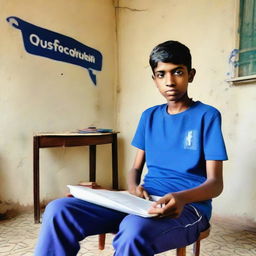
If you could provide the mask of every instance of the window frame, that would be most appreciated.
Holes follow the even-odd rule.
[[[232,56],[230,56],[229,65],[230,63],[230,78],[226,80],[226,81],[231,83],[235,85],[252,83],[256,81],[256,71],[255,74],[244,76],[239,76],[239,67],[235,67],[235,66],[236,65],[231,63],[231,58]],[[242,0],[236,0],[236,4],[235,8],[236,10],[235,23],[235,28],[240,29],[241,15],[240,11],[241,11],[240,5],[241,1]],[[241,35],[238,31],[236,34],[235,44],[236,48],[233,50],[239,51],[240,49],[240,39]],[[233,55],[235,63],[237,60],[238,62],[238,53],[235,57],[235,55]],[[233,51],[232,51],[231,55],[232,55]],[[252,0],[255,1],[256,1],[256,0]]]

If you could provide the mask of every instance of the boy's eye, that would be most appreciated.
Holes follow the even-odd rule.
[[[164,77],[164,73],[156,73],[156,77],[159,78],[163,78]]]
[[[176,70],[174,73],[174,75],[180,76],[183,75],[183,71],[181,70]]]

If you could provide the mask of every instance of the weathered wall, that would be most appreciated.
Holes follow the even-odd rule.
[[[256,138],[255,133],[256,126],[255,115],[256,96],[255,91],[255,84],[239,86],[231,86],[225,81],[229,70],[228,61],[229,54],[235,46],[237,33],[236,21],[237,11],[236,1],[231,0],[223,1],[208,1],[202,0],[196,1],[190,0],[184,1],[162,0],[158,1],[150,0],[133,0],[129,1],[121,0],[119,4],[118,35],[119,57],[118,113],[118,125],[122,138],[120,143],[121,165],[121,170],[124,170],[122,182],[125,187],[125,174],[131,166],[135,151],[129,144],[132,138],[142,111],[148,107],[165,102],[165,100],[160,96],[151,79],[151,72],[148,62],[148,56],[152,48],[158,43],[171,39],[181,41],[190,47],[193,58],[193,66],[198,70],[194,82],[190,85],[189,94],[195,100],[200,100],[216,107],[222,112],[223,120],[223,130],[229,155],[229,161],[224,164],[225,189],[222,195],[214,201],[214,213],[223,216],[236,216],[256,221],[256,195],[255,182],[256,178],[255,145]]]
[[[121,188],[126,186],[125,176],[132,163],[135,151],[130,144],[142,111],[146,108],[164,102],[151,80],[151,72],[148,63],[148,56],[152,48],[160,42],[171,39],[178,40],[188,45],[191,49],[197,74],[189,90],[190,96],[219,108],[223,117],[223,130],[230,159],[224,165],[225,189],[222,195],[214,201],[214,213],[223,216],[233,216],[255,221],[256,190],[254,184],[256,178],[254,153],[256,145],[255,128],[255,84],[232,86],[225,82],[226,74],[229,70],[228,57],[235,45],[237,33],[236,20],[237,10],[236,1],[230,0],[223,1],[197,0],[176,1],[172,0],[120,0],[117,9],[118,37],[116,42],[115,35],[115,12],[111,0],[37,1],[28,0],[18,1],[0,0],[0,27],[1,33],[0,56],[0,161],[0,214],[6,208],[6,202],[17,203],[24,206],[32,204],[32,136],[35,131],[47,131],[72,130],[92,124],[102,127],[114,127],[117,114],[117,126],[120,131],[119,140],[119,165]],[[20,32],[9,25],[5,20],[7,16],[16,16],[34,24],[69,36],[102,52],[103,56],[103,70],[97,73],[98,81],[97,87],[93,86],[86,70],[80,67],[31,55],[24,50]],[[88,179],[88,148],[42,149],[41,159],[42,199],[48,199],[63,195],[66,184]],[[98,183],[109,186],[111,182],[110,146],[99,146],[98,159]],[[119,56],[118,71],[116,73],[115,53],[117,43]],[[115,92],[116,75],[119,81]],[[118,108],[115,112],[116,98]]]
[[[99,127],[114,128],[114,105],[115,97],[114,92],[116,60],[115,52],[116,44],[115,19],[114,8],[111,0],[96,0],[92,1],[76,0],[72,1],[64,0],[51,1],[35,0],[0,0],[0,29],[1,33],[0,54],[0,159],[0,213],[12,208],[14,203],[24,206],[32,204],[32,163],[32,137],[34,133],[42,131],[72,131],[92,125]],[[29,54],[25,51],[20,30],[14,28],[5,21],[8,16],[16,16],[33,24],[73,38],[84,44],[96,49],[103,54],[103,67],[101,72],[95,71],[97,78],[97,86],[93,85],[87,70],[81,67]],[[88,180],[88,147],[68,148],[46,149],[41,150],[41,199],[47,199],[65,195],[66,185],[70,183],[75,184],[82,180]],[[98,146],[98,170],[99,183],[108,185],[112,182],[110,176],[111,170],[111,145]]]

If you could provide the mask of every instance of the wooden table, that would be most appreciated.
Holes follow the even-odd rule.
[[[40,175],[39,168],[39,148],[63,147],[84,146],[89,146],[89,178],[91,182],[96,181],[96,145],[105,144],[112,144],[112,185],[113,189],[118,189],[118,164],[117,141],[117,131],[112,133],[92,133],[88,134],[72,133],[42,133],[34,135],[33,140],[33,178],[34,200],[34,219],[35,223],[40,223],[40,184],[39,179]]]

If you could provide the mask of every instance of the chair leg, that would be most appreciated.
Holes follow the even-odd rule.
[[[184,248],[177,248],[176,251],[176,256],[186,256],[186,247],[182,247]]]
[[[98,244],[99,250],[104,250],[105,246],[105,242],[106,234],[99,234],[99,239]]]
[[[199,256],[200,254],[200,240],[196,241],[193,245],[193,256]]]

